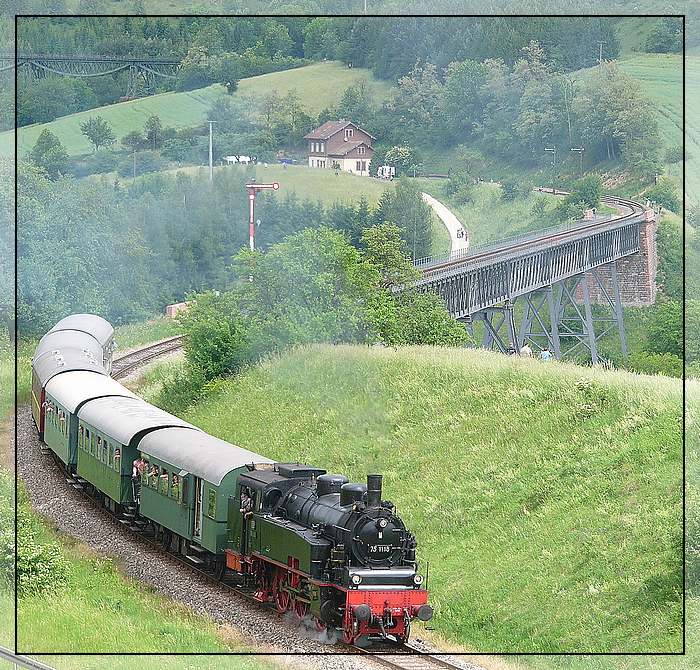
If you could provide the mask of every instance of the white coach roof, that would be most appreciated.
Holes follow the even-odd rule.
[[[93,337],[103,346],[113,337],[114,330],[111,324],[103,318],[99,316],[91,314],[74,314],[61,319],[49,332],[72,330],[79,331],[87,333]]]
[[[72,414],[86,401],[108,396],[120,396],[132,398],[138,397],[129,390],[110,377],[98,372],[80,370],[67,372],[53,377],[46,385],[46,391]]]
[[[78,411],[78,417],[124,445],[129,445],[135,437],[146,432],[160,428],[177,426],[198,431],[199,429],[164,411],[151,405],[136,397],[106,397],[87,401]]]
[[[103,352],[97,341],[91,336],[85,333],[74,331],[58,331],[46,334],[42,339],[37,347],[32,361],[32,365],[42,386],[46,384],[55,375],[73,370],[91,370],[103,375],[108,374],[102,364]]]
[[[169,428],[148,433],[138,444],[141,452],[159,459],[218,486],[228,473],[249,464],[262,464],[275,462],[265,457],[212,436],[201,431],[184,430],[180,428]]]

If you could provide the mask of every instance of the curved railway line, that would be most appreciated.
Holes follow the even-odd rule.
[[[289,612],[279,613],[273,603],[262,603],[254,598],[253,594],[231,580],[220,579],[214,572],[201,568],[163,544],[163,539],[147,525],[137,525],[129,515],[118,515],[106,509],[92,496],[89,484],[80,478],[66,477],[65,481],[116,525],[122,525],[131,530],[134,538],[166,560],[231,593],[235,593],[266,611],[275,613],[281,618],[289,616]],[[446,668],[456,670],[484,670],[467,661],[455,662],[446,659],[444,653],[438,654],[422,649],[414,643],[398,644],[386,644],[378,648],[374,647],[367,649],[354,645],[346,645],[339,640],[334,644],[340,651],[319,652],[324,656],[333,657],[345,654],[363,656],[384,666],[402,670],[432,670],[436,668]],[[184,336],[175,336],[130,352],[113,361],[112,377],[121,378],[157,358],[182,348]],[[29,657],[16,655],[11,651],[0,648],[0,656],[23,667],[45,670],[51,669]],[[54,453],[47,449],[41,449],[43,456],[51,456],[52,464],[62,471],[62,465]],[[299,626],[306,625],[298,619]]]
[[[561,243],[610,226],[617,226],[646,214],[644,206],[632,200],[615,196],[604,196],[600,199],[604,204],[618,209],[622,216],[580,222],[566,227],[557,227],[527,234],[502,243],[496,242],[479,247],[471,247],[468,251],[451,254],[447,258],[423,259],[418,261],[417,266],[422,272],[423,278],[431,278],[454,270],[463,265],[474,264],[497,259],[500,255],[511,255],[515,252],[525,252],[542,244]],[[555,190],[553,195],[568,195],[567,191]],[[541,189],[543,193],[552,193],[552,189]]]
[[[121,379],[148,362],[163,355],[182,349],[184,336],[178,335],[133,351],[113,360],[111,376],[115,379]]]

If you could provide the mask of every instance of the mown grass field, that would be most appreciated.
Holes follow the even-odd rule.
[[[59,118],[52,122],[23,127],[18,130],[18,151],[21,156],[30,150],[43,128],[48,128],[57,135],[71,156],[92,152],[92,147],[86,137],[81,134],[80,125],[91,116],[101,116],[112,125],[117,139],[136,129],[142,129],[147,118],[154,114],[160,117],[164,125],[178,128],[189,127],[202,123],[206,113],[213,100],[225,93],[225,88],[219,84],[186,92],[170,92],[97,108]],[[281,96],[294,88],[303,101],[307,112],[315,114],[324,108],[333,106],[339,95],[348,87],[364,81],[368,90],[377,101],[387,96],[391,88],[388,83],[375,79],[369,70],[358,68],[350,69],[338,62],[321,62],[290,70],[275,72],[242,80],[234,96],[240,97],[264,95],[276,90]],[[0,155],[11,155],[14,150],[14,131],[0,133]]]
[[[370,470],[385,473],[385,495],[394,501],[419,540],[421,561],[431,561],[430,585],[437,614],[433,625],[441,637],[475,650],[550,651],[672,651],[680,649],[681,482],[680,383],[670,380],[508,358],[487,352],[422,348],[393,350],[357,347],[314,347],[270,361],[221,386],[184,417],[213,434],[276,459],[309,461],[361,481]]]

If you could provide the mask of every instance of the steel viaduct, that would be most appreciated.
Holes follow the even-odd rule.
[[[5,71],[9,72],[16,68],[18,73],[25,72],[29,76],[36,79],[44,78],[49,74],[86,78],[109,75],[128,70],[127,96],[133,96],[139,85],[143,85],[148,91],[154,91],[157,79],[174,79],[181,61],[168,59],[95,56],[72,56],[37,54],[37,55],[0,53],[0,73]]]
[[[623,358],[627,355],[622,305],[653,305],[656,293],[656,213],[651,209],[624,198],[604,197],[603,202],[619,211],[617,216],[596,217],[569,225],[526,235],[439,258],[421,259],[414,264],[423,272],[416,284],[418,290],[432,290],[441,296],[453,317],[466,323],[472,335],[478,335],[482,347],[516,354],[526,343],[536,352],[547,347],[557,359],[585,356],[599,363],[599,340],[612,331],[619,337]],[[473,326],[481,324],[476,333]]]

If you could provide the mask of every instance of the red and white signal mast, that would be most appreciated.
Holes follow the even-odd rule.
[[[279,190],[279,183],[276,182],[272,183],[250,183],[246,184],[249,200],[249,243],[251,252],[255,250],[255,244],[254,240],[255,232],[255,217],[254,213],[255,199],[258,191],[270,189],[275,190]]]

